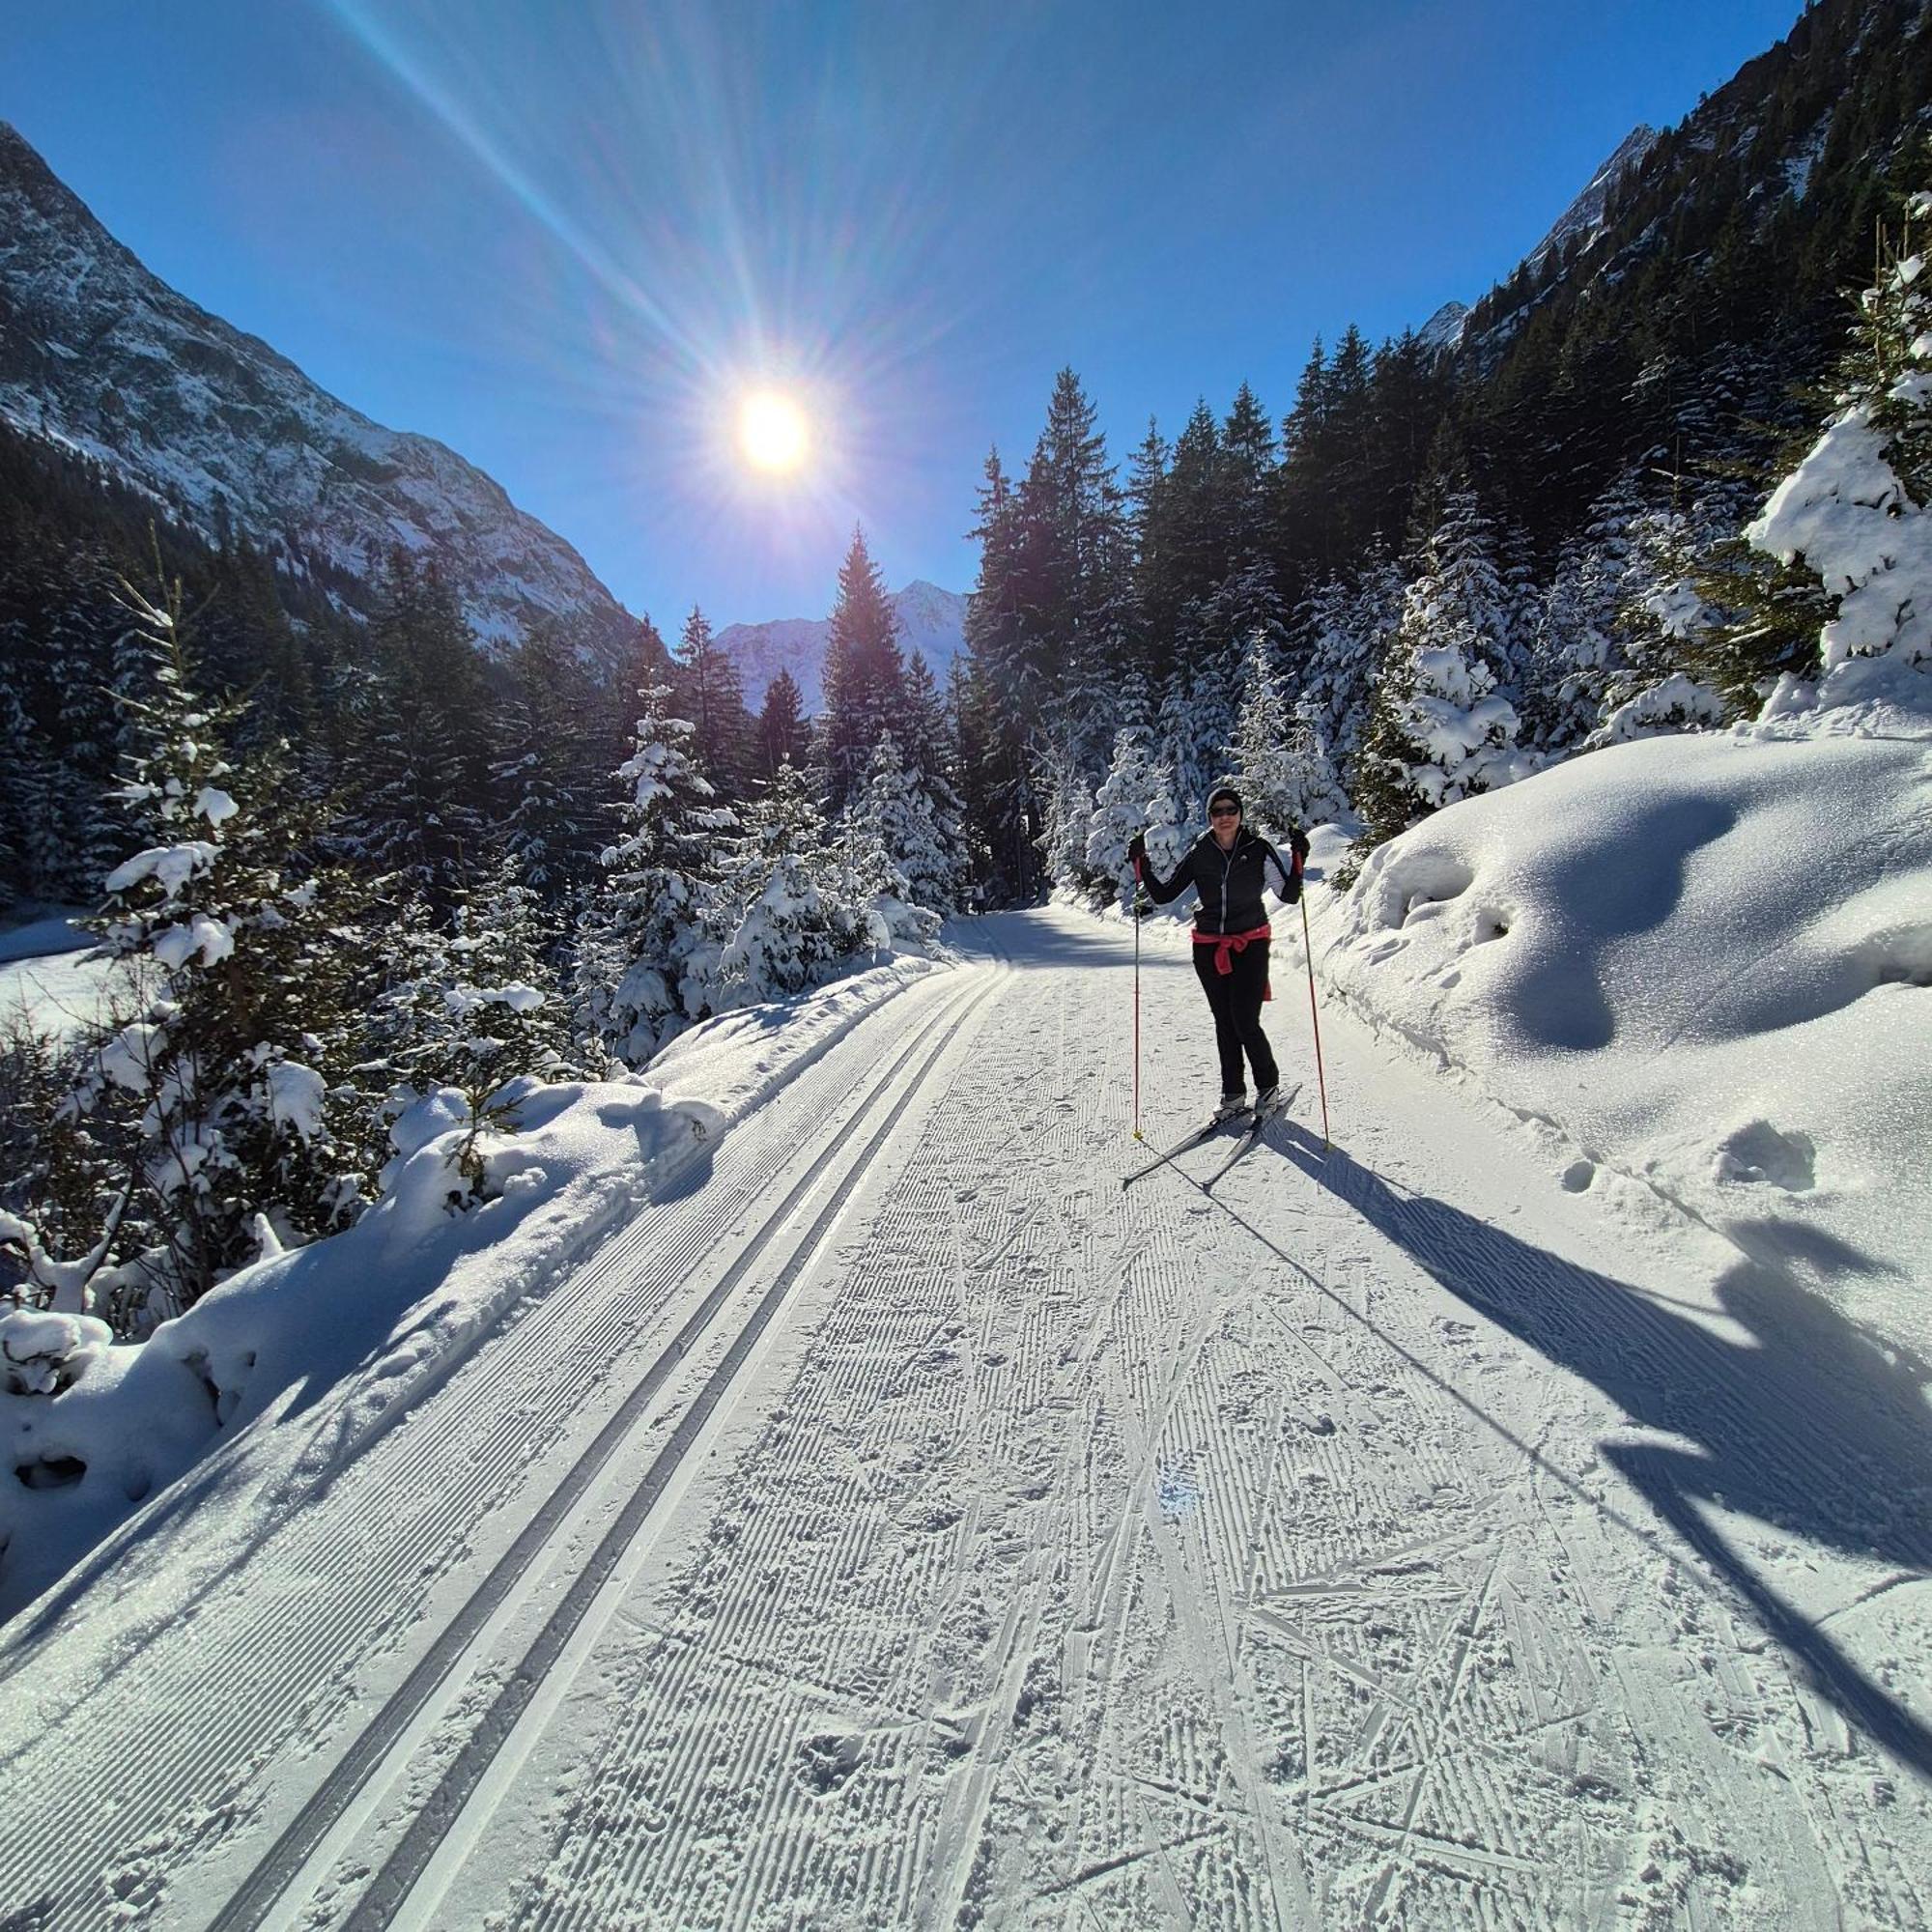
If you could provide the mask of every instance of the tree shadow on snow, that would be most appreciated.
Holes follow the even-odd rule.
[[[1094,920],[1089,926],[1023,912],[988,915],[977,923],[982,931],[981,946],[997,957],[1020,969],[1046,966],[1081,968],[1132,966],[1134,938],[1132,923],[1103,924]],[[1172,923],[1163,913],[1147,921],[1147,939],[1140,957],[1144,973],[1184,968],[1191,972],[1191,958],[1156,939],[1156,926]]]
[[[1750,1338],[1735,1342],[1623,1282],[1581,1267],[1435,1199],[1399,1190],[1336,1148],[1324,1151],[1294,1122],[1274,1143],[1297,1165],[1395,1242],[1449,1292],[1561,1366],[1586,1378],[1621,1406],[1634,1424],[1682,1438],[1682,1444],[1609,1443],[1603,1453],[1748,1604],[1763,1630],[1802,1664],[1820,1694],[1850,1721],[1921,1776],[1932,1779],[1932,1729],[1864,1674],[1824,1628],[1784,1603],[1697,1506],[1705,1501],[1834,1549],[1921,1572],[1932,1569],[1932,1425],[1924,1402],[1932,1366],[1882,1345],[1764,1259],[1744,1259],[1718,1283],[1720,1307]],[[1863,1255],[1807,1230],[1808,1261],[1843,1272],[1874,1272]]]

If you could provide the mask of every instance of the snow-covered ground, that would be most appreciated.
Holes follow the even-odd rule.
[[[18,1024],[43,1036],[64,1037],[111,1011],[114,997],[112,972],[107,962],[88,956],[94,938],[71,923],[71,911],[36,912],[0,931],[0,1030]]]
[[[1349,902],[1313,894],[1332,1144],[1323,1146],[1295,914],[1281,916],[1270,1029],[1301,1099],[1212,1200],[1166,1171],[1131,1190],[1133,935],[1065,909],[969,922],[967,963],[691,1035],[639,1085],[557,1095],[497,1154],[507,1191],[466,1222],[442,1220],[426,1183],[342,1241],[248,1271],[148,1348],[201,1422],[185,1476],[149,1496],[4,1634],[0,1897],[37,1925],[936,1925],[1918,1926],[1932,1911],[1932,1437],[1915,1325],[1928,1270],[1921,1151],[1928,995],[1910,968],[1930,880],[1924,744],[1824,733],[1803,774],[1792,744],[1740,737],[1605,753],[1445,814],[1389,849]],[[1184,936],[1161,923],[1142,935],[1143,1104],[1151,1143],[1189,1122],[1217,1083]],[[112,1373],[95,1362],[66,1395],[0,1398],[11,1435],[34,1416],[44,1533],[96,1478],[46,1451],[96,1384],[98,1461],[113,1453]],[[647,1136],[688,1096],[705,1142]],[[302,1346],[276,1344],[274,1302],[301,1297]]]

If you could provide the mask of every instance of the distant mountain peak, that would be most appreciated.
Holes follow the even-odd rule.
[[[800,687],[805,712],[810,716],[822,710],[822,673],[830,625],[829,618],[787,618],[729,626],[716,633],[716,641],[738,667],[747,704],[755,710],[761,703],[767,687],[780,669],[788,670]],[[964,648],[964,626],[968,596],[915,579],[888,598],[898,623],[898,640],[904,653],[921,653],[936,679],[943,682],[953,659]]]
[[[233,530],[291,570],[318,573],[353,608],[373,589],[393,546],[435,558],[461,598],[467,617],[486,645],[510,641],[541,615],[570,621],[582,648],[612,650],[629,626],[620,606],[569,544],[514,505],[499,485],[439,441],[381,426],[320,388],[291,361],[163,284],[108,232],[14,128],[0,122],[0,419],[96,463],[212,540]]]

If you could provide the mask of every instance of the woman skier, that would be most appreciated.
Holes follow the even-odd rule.
[[[1262,894],[1266,886],[1287,905],[1299,901],[1308,840],[1298,829],[1290,832],[1291,863],[1284,865],[1273,845],[1242,825],[1242,799],[1234,783],[1221,782],[1208,798],[1209,830],[1188,849],[1171,878],[1162,880],[1148,863],[1144,838],[1137,834],[1127,846],[1137,876],[1154,901],[1165,905],[1192,887],[1200,894],[1194,919],[1194,964],[1213,1016],[1221,1072],[1221,1099],[1213,1117],[1217,1122],[1247,1110],[1242,1053],[1252,1068],[1257,1092],[1254,1112],[1264,1118],[1280,1108],[1278,1066],[1261,1024],[1261,1009],[1268,989],[1269,926]]]

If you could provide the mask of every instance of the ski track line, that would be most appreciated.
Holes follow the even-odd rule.
[[[431,1406],[404,1431],[387,1431],[335,1487],[348,1501],[360,1486],[386,1499],[382,1509],[302,1511],[255,1552],[319,1586],[278,1593],[269,1604],[217,1599],[214,1613],[164,1627],[140,1651],[144,1674],[171,1650],[191,1649],[194,1664],[173,1675],[195,1690],[170,1725],[145,1725],[130,1738],[122,1727],[63,1725],[25,1746],[9,1767],[20,1789],[60,1792],[76,1812],[113,1815],[117,1844],[165,1834],[166,1823],[241,1782],[302,1723],[333,1716],[354,1692],[333,1679],[367,1648],[389,1649],[384,1634],[416,1620],[435,1578],[461,1553],[467,1523],[499,1501],[504,1476],[526,1466],[565,1417],[551,1415],[559,1364],[579,1354],[607,1367],[614,1339],[651,1319],[691,1264],[794,1150],[776,1134],[778,1159],[755,1148],[750,1188],[724,1191],[697,1225],[664,1245],[630,1298],[606,1307],[597,1298],[610,1283],[621,1288],[667,1212],[647,1212],[598,1249],[570,1278],[571,1294],[550,1294],[520,1327],[520,1344],[552,1343],[550,1355],[527,1346],[474,1354],[464,1391],[477,1400]],[[92,1896],[96,1912],[113,1908],[114,1856],[72,1831],[71,1818],[51,1809],[10,1835],[0,1897],[29,1889],[86,1914],[90,1871],[105,1873]],[[390,1466],[400,1455],[413,1463],[438,1453],[466,1477],[399,1523],[395,1499],[423,1493],[417,1482],[396,1487]],[[59,1762],[43,1778],[32,1764],[50,1745]],[[223,1644],[220,1609],[242,1633]],[[569,1377],[566,1387],[588,1387],[588,1375]]]
[[[1065,1432],[1064,1401],[1025,1375],[1026,1359],[1055,1340],[1024,1320],[1017,1335],[981,1329],[987,1356],[1014,1348],[1019,1358],[987,1362],[988,1378],[956,1376],[938,1411],[920,1417],[899,1395],[911,1341],[930,1336],[939,1322],[957,1333],[969,1262],[995,1245],[1012,1259],[1006,1277],[1029,1305],[1038,1251],[1010,1241],[1013,1215],[1037,1232],[1040,1218],[1025,1205],[1012,1209],[1004,1179],[966,1188],[957,1200],[933,1178],[949,1168],[973,1173],[997,1174],[991,1157],[1004,1149],[1010,1164],[1010,1136],[991,1131],[999,1108],[976,1107],[970,1081],[935,1114],[926,1130],[927,1147],[916,1151],[895,1188],[903,1206],[889,1202],[872,1226],[868,1258],[918,1257],[909,1228],[953,1221],[960,1200],[996,1210],[995,1231],[975,1258],[960,1240],[920,1268],[896,1267],[880,1277],[880,1307],[846,1310],[862,1325],[841,1342],[836,1321],[816,1336],[799,1386],[783,1399],[788,1417],[809,1419],[828,1403],[852,1419],[847,1448],[878,1459],[913,1451],[931,1466],[975,1425],[997,1420],[1001,1429],[975,1461],[1012,1460],[1002,1440],[1014,1409],[1028,1406],[1013,1387],[1031,1390],[1033,1406]],[[836,1883],[841,1910],[868,1923],[937,1922],[929,1909],[916,1904],[915,1874],[976,1856],[975,1833],[952,1822],[968,1801],[954,1800],[950,1816],[936,1820],[916,1777],[937,1750],[955,1791],[968,1769],[938,1733],[952,1728],[937,1715],[920,1735],[901,1729],[888,1746],[874,1735],[847,1746],[848,1760],[867,1773],[865,1812],[898,1824],[889,1851],[872,1844],[840,1874],[836,1860],[854,1851],[849,1829],[826,1835],[812,1830],[813,1797],[799,1798],[797,1781],[778,1778],[759,1797],[756,1810],[758,1857],[727,1877],[707,1868],[714,1827],[700,1804],[654,1844],[613,1844],[608,1835],[566,1830],[562,1857],[514,1914],[519,1923],[534,1923],[543,1900],[574,1899],[579,1917],[564,1910],[541,1919],[547,1923],[595,1922],[588,1914],[647,1911],[708,1923],[741,1923],[763,1903]],[[674,1714],[647,1707],[604,1754],[587,1782],[601,1794],[611,1790],[621,1762],[630,1787],[692,1789],[720,1752],[733,1749],[730,1710],[697,1709],[664,1687],[650,1704],[681,1706]],[[1049,1585],[1051,1539],[1004,1590],[1007,1611],[984,1663],[990,1682],[970,1724],[976,1739],[968,1755],[982,1762],[1021,1694],[1030,1663],[1036,1603]],[[901,1570],[889,1595],[902,1628],[921,1600],[937,1606],[959,1600],[957,1555],[979,1529],[977,1516],[968,1511],[928,1559]],[[885,1527],[857,1492],[834,1491],[830,1505],[844,1520],[864,1518],[867,1526],[845,1541],[833,1583],[846,1592],[857,1585]],[[733,1612],[732,1598],[745,1601],[755,1580],[756,1559],[733,1567],[723,1605],[711,1606],[713,1630],[742,1644],[745,1627]],[[865,1647],[865,1629],[834,1621],[832,1632],[812,1631],[808,1641],[828,1643],[838,1662],[828,1673],[844,1682],[866,1674],[865,1657],[841,1654],[840,1644]],[[897,1666],[900,1696],[937,1712],[950,1699],[944,1681],[921,1682],[927,1666],[915,1655]],[[823,1431],[837,1425],[830,1416],[815,1435],[801,1422],[795,1435],[810,1462],[835,1467],[839,1458]],[[816,1601],[826,1587],[823,1564],[794,1581],[791,1595],[801,1603]],[[932,1478],[918,1475],[907,1493],[892,1498],[895,1520],[902,1520]],[[781,1537],[791,1528],[781,1508],[757,1511]],[[910,1300],[917,1313],[895,1324],[884,1321],[886,1309],[902,1310]],[[800,1710],[788,1736],[810,1730],[811,1715]],[[672,1725],[680,1740],[665,1757],[662,1732]],[[594,1908],[585,1888],[598,1873],[612,1881],[597,1889]],[[772,1633],[770,1643],[797,1643],[804,1634]],[[873,1665],[868,1690],[892,1688]],[[943,1168],[933,1156],[939,1144],[952,1150]],[[600,1816],[622,1815],[621,1804],[599,1806]],[[766,1490],[789,1494],[781,1476]],[[1035,1478],[1027,1487],[1045,1492],[1052,1485]],[[847,1284],[853,1302],[865,1301],[855,1284]],[[728,1789],[729,1773],[712,1779]],[[781,1872],[787,1889],[773,1891]],[[899,1216],[911,1217],[903,1238]],[[879,1563],[868,1579],[877,1589]],[[727,1493],[722,1515],[734,1509]],[[891,1338],[881,1346],[882,1321]]]
[[[972,977],[914,1037],[752,1239],[742,1247],[694,1321],[707,1323],[798,1212],[860,1132],[879,1115],[873,1133],[829,1191],[829,1198],[754,1304],[697,1395],[683,1411],[593,1552],[563,1588],[541,1631],[497,1691],[343,1924],[356,1932],[388,1923],[411,1903],[411,1892],[447,1837],[463,1846],[488,1822],[474,1815],[469,1801],[519,1730],[526,1710],[562,1689],[549,1678],[639,1540],[644,1524],[733,1385],[797,1278],[812,1261],[828,1230],[844,1214],[854,1188],[921,1088],[932,1064],[952,1045],[954,1031],[1000,987],[1004,976]],[[329,1815],[306,1824],[300,1865],[307,1863],[321,1833],[401,1741],[411,1712],[382,1718],[365,1733],[375,1749],[357,1746],[353,1787],[316,1794]],[[215,1925],[218,1932],[254,1923],[296,1874],[273,1855]],[[641,1384],[609,1421],[590,1453],[601,1469],[647,1421],[649,1391]],[[891,1107],[885,1101],[932,1031],[942,1035]],[[522,1568],[477,1586],[499,1602],[523,1575]],[[481,1617],[466,1616],[461,1633],[465,1647],[480,1629]],[[687,1329],[675,1360],[690,1353],[696,1337]],[[458,1635],[454,1625],[442,1642],[448,1651]]]
[[[518,1912],[518,1922],[602,1924],[617,1897],[637,1885],[632,1855],[640,1849],[672,1856],[698,1827],[688,1809],[650,1843],[616,1848],[600,1835],[590,1868],[546,1873],[542,1900],[531,1896]],[[695,1791],[721,1774],[725,1786],[749,1783],[752,1767],[782,1760],[797,1698],[737,1698],[733,1732],[724,1743],[724,1762],[696,1763],[687,1746],[675,1747],[660,1783],[680,1791]],[[599,1812],[637,1810],[657,1781],[637,1774],[639,1739],[663,1724],[668,1712],[687,1711],[699,1701],[693,1685],[703,1675],[722,1676],[721,1662],[689,1643],[668,1673],[660,1673],[650,1694],[637,1701],[627,1731],[632,1766],[599,1775]],[[735,1523],[728,1539],[729,1565],[721,1565],[727,1586],[738,1581],[738,1605],[726,1602],[715,1626],[727,1655],[756,1642],[760,1623],[744,1608],[745,1588],[762,1575],[757,1547],[745,1545]],[[844,1212],[853,1182],[875,1156],[888,1132],[922,1091],[930,1069],[957,1041],[943,1037],[827,1208],[798,1249],[798,1268],[816,1256],[826,1226]],[[820,1589],[847,1591],[869,1554],[866,1526],[850,1518],[822,1559],[831,1574],[817,1577]],[[758,1852],[740,1872],[740,1890],[773,1868],[773,1861],[798,1855],[772,1821],[769,1796],[753,1824]],[[904,1333],[885,1349],[872,1349],[876,1359],[900,1369],[906,1336],[932,1331],[924,1312],[904,1319]],[[855,1681],[843,1701],[860,1706],[871,1701],[871,1687]],[[842,1684],[851,1678],[831,1659],[819,1676]],[[980,990],[976,1006],[1003,984],[995,980]],[[894,1711],[895,1723],[904,1730],[903,1713]]]

